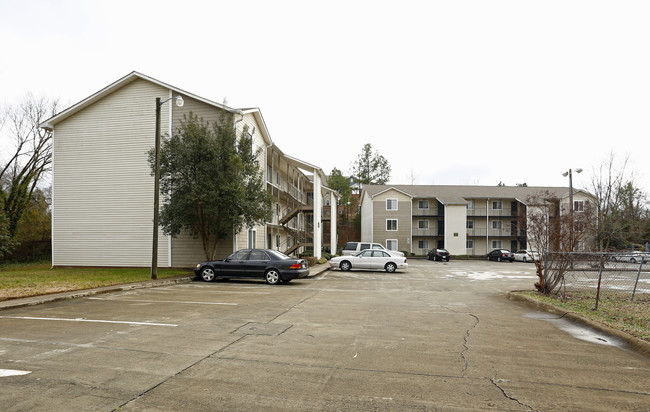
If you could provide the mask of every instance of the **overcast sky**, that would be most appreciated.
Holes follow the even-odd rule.
[[[583,167],[584,173],[574,176],[574,186],[588,188],[593,172],[614,151],[621,160],[628,155],[641,187],[650,190],[650,1],[522,1],[351,1],[138,1],[0,0],[0,105],[15,103],[28,92],[74,104],[134,70],[208,99],[235,107],[260,107],[274,142],[286,153],[321,167],[328,174],[335,166],[346,174],[366,142],[387,159],[392,167],[390,183],[445,184],[513,185],[524,182],[531,186],[569,186],[564,171]]]

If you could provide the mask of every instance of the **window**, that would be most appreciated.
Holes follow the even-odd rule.
[[[474,200],[469,200],[467,205],[467,209],[472,210],[474,209],[475,205]]]
[[[474,221],[472,220],[467,220],[466,223],[466,228],[469,229],[473,229],[474,227]]]
[[[418,228],[421,229],[428,229],[429,227],[429,221],[425,220],[422,220],[418,221]]]
[[[387,219],[386,222],[386,230],[389,231],[397,231],[398,229],[398,223],[397,219]]]
[[[418,248],[421,249],[428,249],[429,247],[428,240],[419,240],[418,243]]]
[[[386,245],[388,250],[398,250],[398,243],[397,239],[387,239],[386,241]]]
[[[252,250],[250,254],[248,260],[265,261],[270,259],[266,253],[262,250]]]
[[[281,238],[279,234],[277,235],[276,236],[276,247],[279,249],[280,248]]]
[[[469,249],[473,249],[474,247],[474,241],[472,240],[467,240],[466,243],[466,248]]]
[[[428,200],[419,200],[418,203],[418,209],[427,209],[429,208],[429,204]]]
[[[501,210],[502,208],[502,201],[493,201],[492,204],[492,209],[495,210]]]
[[[492,248],[494,249],[498,249],[502,248],[502,241],[500,240],[492,240]]]
[[[398,210],[398,200],[396,199],[391,198],[386,200],[386,210]]]
[[[574,211],[579,212],[584,212],[584,200],[578,200],[574,201]]]
[[[584,227],[583,222],[577,221],[575,222],[574,223],[574,231],[577,232],[582,232],[584,231]]]
[[[250,249],[254,249],[256,246],[256,229],[252,228],[249,228],[248,231],[248,248]]]
[[[495,229],[501,229],[502,227],[502,221],[498,220],[493,220],[492,223],[492,228]]]

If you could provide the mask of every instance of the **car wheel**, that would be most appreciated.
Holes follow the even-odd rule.
[[[487,257],[487,261],[490,261],[491,260],[489,256]]]
[[[213,269],[209,267],[205,267],[201,272],[201,277],[203,281],[210,282],[214,280],[215,278],[215,273]]]
[[[527,258],[525,257],[524,256],[522,260],[525,264],[527,262]]]
[[[385,267],[386,272],[391,273],[395,272],[396,268],[397,268],[395,264],[391,262],[390,262],[386,264]]]
[[[448,256],[446,260],[448,263],[450,260],[450,259]]]
[[[631,258],[630,261],[632,263],[636,263],[636,259],[635,258]]]
[[[266,272],[264,277],[266,282],[267,283],[271,285],[275,285],[279,283],[280,279],[280,275],[275,269],[271,269]]]
[[[497,262],[501,262],[502,260],[502,258],[501,257],[497,257]]]
[[[348,271],[351,269],[351,265],[350,262],[346,261],[342,261],[340,264],[340,269],[343,271]]]

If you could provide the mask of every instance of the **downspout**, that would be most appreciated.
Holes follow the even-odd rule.
[[[489,204],[490,198],[487,198],[486,203],[486,253],[487,255],[490,251],[489,242]]]

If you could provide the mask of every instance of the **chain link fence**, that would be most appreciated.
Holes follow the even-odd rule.
[[[641,301],[650,302],[650,255],[641,252],[619,253],[545,253],[544,258],[544,274],[548,291],[557,295],[566,300],[571,299],[594,299],[594,310],[598,310],[598,304],[605,300],[626,301]]]

